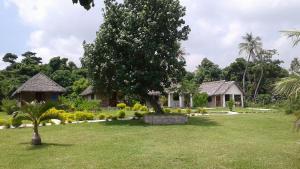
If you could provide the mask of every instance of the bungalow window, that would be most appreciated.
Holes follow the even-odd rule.
[[[230,101],[230,95],[225,95],[225,99],[226,103],[228,101]]]
[[[173,100],[178,101],[179,99],[179,94],[178,93],[174,93],[173,96]]]
[[[212,97],[210,95],[208,98],[208,102],[212,102]]]
[[[93,93],[91,96],[91,100],[94,100],[95,99],[95,95]]]

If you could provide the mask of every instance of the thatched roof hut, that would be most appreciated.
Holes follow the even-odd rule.
[[[27,81],[18,88],[11,96],[16,98],[20,101],[28,101],[26,102],[35,101],[56,101],[58,100],[58,96],[66,91],[66,89],[61,86],[42,73],[38,73],[38,74],[34,76]]]

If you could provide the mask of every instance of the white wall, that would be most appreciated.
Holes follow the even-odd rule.
[[[241,95],[243,94],[241,90],[235,85],[233,85],[227,90],[226,94],[230,94]]]

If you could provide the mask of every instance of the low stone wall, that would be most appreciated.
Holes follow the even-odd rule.
[[[146,124],[159,125],[165,125],[182,124],[186,124],[188,121],[188,117],[184,115],[147,115],[145,116],[144,117],[144,121]]]

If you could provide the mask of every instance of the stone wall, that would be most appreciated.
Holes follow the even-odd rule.
[[[146,124],[159,125],[164,125],[181,124],[186,124],[188,121],[188,117],[183,115],[147,115],[145,116],[144,117],[144,121]]]

